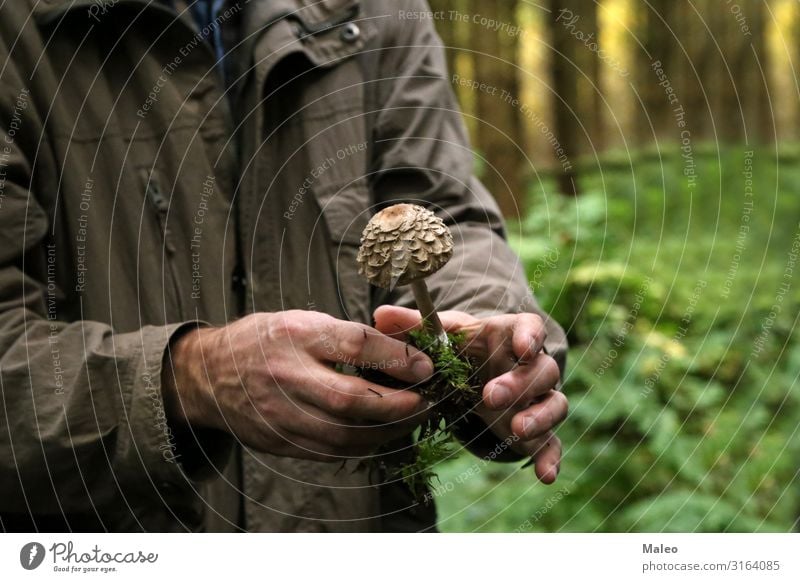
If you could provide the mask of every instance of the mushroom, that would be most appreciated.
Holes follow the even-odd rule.
[[[444,345],[449,343],[424,279],[436,272],[448,262],[453,253],[453,238],[447,226],[432,212],[418,205],[402,203],[387,207],[373,216],[363,231],[357,259],[360,273],[374,285],[387,289],[410,284],[416,301],[424,320]]]

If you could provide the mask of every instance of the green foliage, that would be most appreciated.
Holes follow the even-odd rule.
[[[434,404],[428,419],[421,428],[414,443],[412,461],[400,465],[398,472],[417,499],[424,500],[436,477],[436,467],[452,456],[453,434],[453,425],[478,403],[482,388],[477,378],[477,367],[473,365],[460,347],[465,339],[461,334],[448,334],[449,343],[441,342],[433,331],[424,325],[422,329],[409,331],[409,343],[427,354],[434,363],[434,374],[429,382],[415,388],[428,401]]]
[[[458,348],[464,342],[462,334],[448,334],[449,343],[445,344],[439,341],[435,333],[424,328],[422,329],[409,331],[410,344],[424,352],[430,357],[434,364],[435,373],[432,381],[426,384],[420,388],[420,393],[434,402],[446,398],[457,406],[456,414],[461,414],[475,404],[481,387],[474,385],[473,379],[474,371],[472,364]]]
[[[426,421],[417,433],[408,459],[398,462],[390,477],[400,476],[418,500],[427,502],[427,493],[437,477],[436,468],[453,455],[454,446],[453,425],[479,403],[482,385],[478,379],[478,367],[473,364],[464,352],[463,347],[464,337],[460,334],[448,333],[449,344],[441,343],[435,333],[426,326],[409,332],[409,343],[427,354],[434,363],[434,374],[428,382],[410,387],[421,394],[427,401],[433,404]],[[363,376],[384,385],[402,387],[396,380],[382,373],[367,369],[362,371]]]
[[[583,175],[583,195],[575,200],[558,195],[546,181],[532,187],[532,213],[523,223],[510,225],[511,240],[525,262],[531,284],[542,304],[567,330],[571,346],[564,388],[571,400],[570,416],[558,433],[564,443],[564,459],[558,483],[550,488],[537,483],[531,470],[515,465],[493,465],[459,484],[458,477],[474,460],[464,453],[438,470],[441,480],[458,484],[437,497],[443,530],[451,531],[789,531],[800,514],[800,489],[798,480],[800,397],[800,339],[795,322],[800,309],[800,270],[792,263],[800,216],[800,163],[776,160],[767,150],[752,155],[753,198],[745,197],[746,153],[740,149],[694,152],[697,180],[692,187],[683,172],[685,161],[678,156],[637,160],[631,165]]]
[[[413,448],[413,455],[410,461],[400,464],[395,470],[395,475],[399,475],[417,500],[421,502],[426,502],[428,492],[438,477],[435,469],[453,455],[453,435],[447,426],[441,425],[435,427],[429,424],[417,433]]]

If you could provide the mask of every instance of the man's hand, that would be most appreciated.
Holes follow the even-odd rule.
[[[567,416],[568,404],[566,397],[555,389],[560,379],[560,372],[556,361],[542,351],[546,334],[544,321],[536,314],[501,315],[478,320],[466,313],[452,311],[439,314],[446,331],[465,333],[468,354],[482,362],[487,381],[483,390],[483,399],[476,412],[500,440],[515,436],[519,438],[511,447],[515,452],[534,458],[537,477],[543,482],[549,484],[555,481],[559,471],[561,456],[561,441],[551,432]],[[375,311],[376,329],[398,339],[404,338],[408,331],[420,327],[421,319],[418,311],[392,306],[384,306]]]
[[[280,455],[328,461],[368,455],[382,444],[411,432],[423,419],[428,404],[413,390],[393,390],[335,371],[335,364],[377,367],[389,375],[413,384],[428,379],[433,371],[433,364],[426,355],[365,325],[338,320],[323,313],[304,311],[253,314],[225,327],[193,330],[175,340],[171,348],[172,367],[166,366],[162,375],[167,413],[173,423],[220,429],[232,433],[246,445],[261,451]]]

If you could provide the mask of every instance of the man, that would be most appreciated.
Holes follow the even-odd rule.
[[[483,404],[459,427],[459,436],[474,452],[512,459],[534,458],[536,476],[547,484],[556,479],[562,446],[551,430],[566,416],[566,400],[556,389],[565,352],[564,333],[537,310],[517,260],[502,239],[502,223],[493,199],[471,175],[472,157],[445,70],[442,48],[429,20],[409,20],[398,15],[428,9],[422,0],[265,0],[213,5],[213,13],[176,3],[139,0],[20,0],[0,6],[0,112],[2,116],[0,204],[0,372],[5,424],[0,443],[0,517],[4,530],[225,531],[422,531],[436,528],[432,505],[417,503],[390,470],[367,470],[358,459],[381,449],[400,452],[429,407],[414,392],[392,390],[337,371],[337,362],[393,363],[388,373],[410,382],[430,376],[431,361],[398,339],[420,321],[408,292],[379,293],[358,275],[355,257],[362,228],[376,210],[401,200],[420,203],[436,211],[453,230],[457,254],[429,283],[447,327],[468,332],[472,354],[489,362]]]

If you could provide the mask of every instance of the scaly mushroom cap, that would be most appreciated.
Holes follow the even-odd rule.
[[[359,272],[375,285],[384,288],[391,288],[398,285],[405,285],[434,273],[447,263],[453,252],[453,240],[449,229],[439,218],[430,211],[420,206],[411,204],[398,204],[386,208],[372,217],[362,234],[360,247],[357,258],[359,265]]]

